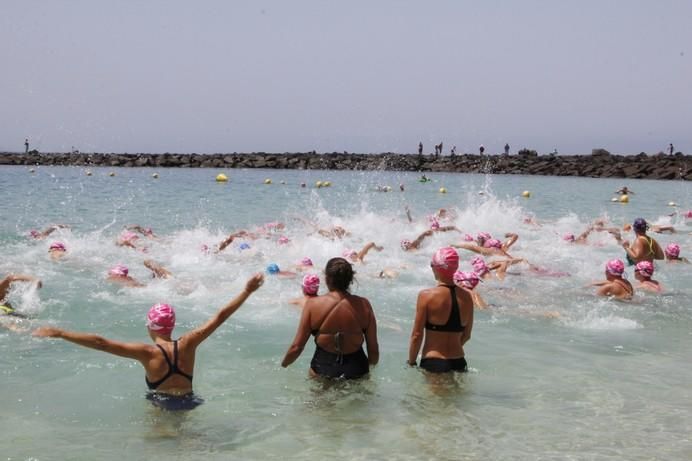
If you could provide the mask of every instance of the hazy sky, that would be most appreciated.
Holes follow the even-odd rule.
[[[479,143],[496,153],[507,141],[514,150],[527,146],[543,152],[584,153],[601,146],[615,152],[659,152],[673,142],[677,150],[692,151],[692,0],[608,0],[338,1],[117,1],[1,0],[0,5],[0,150],[22,151],[25,136],[41,151],[65,151],[74,146],[84,152],[283,152],[287,151],[414,152],[421,139],[429,152],[439,140],[462,151],[477,151]]]

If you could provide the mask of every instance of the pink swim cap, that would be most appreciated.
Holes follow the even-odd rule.
[[[41,234],[38,230],[34,229],[32,229],[29,233],[29,235],[33,238],[38,238],[42,235]]]
[[[283,245],[290,243],[288,237],[284,236],[281,236],[278,240],[278,244]]]
[[[129,230],[124,230],[120,235],[120,240],[125,242],[133,240],[137,240],[139,238],[137,234]]]
[[[357,259],[358,254],[355,250],[351,249],[347,249],[342,252],[342,256],[353,261]]]
[[[489,270],[483,258],[478,256],[478,257],[473,258],[471,261],[471,265],[473,266],[474,270],[477,274],[481,276],[488,272],[489,272]]]
[[[463,238],[463,240],[467,242],[471,242],[475,240],[474,239],[472,235],[467,233],[466,233]]]
[[[120,276],[124,277],[128,276],[129,271],[127,267],[121,264],[117,264],[116,266],[112,267],[109,271],[109,275],[112,276]]]
[[[441,227],[440,226],[438,219],[434,216],[430,216],[429,219],[430,224],[430,228],[433,230],[437,230]]]
[[[477,286],[480,280],[478,276],[475,272],[456,271],[453,276],[454,283],[458,286],[472,290]]]
[[[635,272],[639,272],[646,277],[650,277],[653,275],[654,271],[654,267],[652,263],[648,261],[642,261],[638,263],[637,263],[635,267]]]
[[[494,239],[492,238],[490,239],[485,241],[484,245],[482,245],[486,248],[495,248],[500,249],[502,248],[502,244],[498,239]]]
[[[433,267],[444,274],[452,275],[458,269],[459,261],[459,257],[457,251],[451,247],[444,247],[437,250],[437,252],[432,256],[431,265]]]
[[[306,274],[303,278],[302,282],[302,286],[304,294],[313,296],[317,294],[319,289],[320,281],[320,277],[314,274]]]
[[[687,211],[684,215],[685,217],[686,218],[692,218],[692,210]]]
[[[563,240],[571,242],[574,242],[576,239],[573,233],[568,233],[563,236]]]
[[[403,239],[402,241],[401,239],[400,245],[403,250],[406,251],[411,247],[412,243],[411,241],[407,239]]]
[[[164,335],[170,335],[175,326],[176,317],[173,307],[167,304],[155,304],[149,309],[147,316],[146,326],[151,330]]]
[[[671,243],[666,246],[665,251],[666,255],[667,255],[674,258],[678,258],[680,253],[680,246],[675,243]]]
[[[302,257],[300,264],[304,266],[313,266],[313,261],[308,257],[304,257],[303,259]]]
[[[614,259],[606,262],[606,271],[612,275],[618,276],[622,276],[624,272],[625,267],[623,262],[619,259]]]
[[[61,242],[54,242],[50,245],[49,250],[50,251],[66,251],[66,249],[65,245]]]
[[[476,240],[480,240],[484,241],[488,240],[492,238],[491,234],[490,234],[486,232],[479,232],[476,237]]]
[[[202,244],[200,248],[200,250],[201,252],[206,254],[209,253],[210,250],[207,244]]]

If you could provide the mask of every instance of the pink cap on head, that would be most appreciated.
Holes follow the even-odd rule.
[[[200,251],[203,253],[209,253],[210,250],[207,244],[202,244],[200,248]]]
[[[410,248],[411,248],[412,243],[411,241],[407,239],[403,239],[402,241],[401,239],[400,245],[403,250],[406,251]]]
[[[456,271],[453,276],[453,280],[456,285],[467,289],[472,290],[477,286],[480,280],[478,276],[475,272]]]
[[[437,217],[433,216],[429,216],[428,219],[430,223],[430,227],[432,230],[436,230],[440,228],[440,225],[438,220]]]
[[[313,296],[317,294],[318,290],[319,290],[320,280],[319,276],[312,274],[306,274],[303,278],[302,282],[302,286],[304,294]]]
[[[488,272],[489,272],[489,270],[483,258],[481,257],[476,257],[471,260],[471,265],[473,266],[474,270],[477,274],[481,276]]]
[[[66,251],[66,247],[65,247],[64,243],[60,242],[54,242],[50,245],[49,250],[50,251]]]
[[[492,238],[491,234],[490,234],[486,232],[479,232],[476,237],[476,240],[483,241],[484,241],[488,240]]]
[[[144,234],[149,236],[153,235],[153,230],[150,228],[145,228],[144,230]]]
[[[300,262],[300,265],[305,266],[313,266],[313,261],[308,257],[303,257]]]
[[[41,234],[38,230],[34,229],[32,229],[29,233],[29,235],[33,238],[38,238],[42,235]]]
[[[288,237],[284,236],[280,236],[278,240],[278,244],[283,245],[290,243]]]
[[[463,238],[463,240],[467,242],[471,242],[474,241],[474,237],[470,234],[466,233]]]
[[[451,247],[444,247],[439,249],[438,249],[432,257],[431,266],[444,274],[451,276],[458,269],[459,261],[459,257],[457,251]]]
[[[167,304],[155,304],[149,309],[147,316],[146,326],[151,330],[165,335],[169,335],[175,327],[176,316],[173,307]]]
[[[563,236],[563,240],[571,242],[574,242],[576,239],[573,233],[568,233]]]
[[[623,262],[619,259],[614,259],[606,262],[606,271],[612,275],[618,276],[622,276],[624,272],[625,267]]]
[[[637,263],[635,267],[635,272],[639,272],[640,273],[646,277],[650,277],[653,275],[654,271],[654,266],[651,262],[647,261],[642,261],[638,263]]]
[[[117,264],[109,270],[108,274],[111,276],[119,276],[124,277],[128,276],[129,271],[127,267],[126,266],[121,264]]]
[[[685,217],[686,218],[692,218],[692,210],[687,211],[684,215]]]
[[[129,230],[124,230],[120,235],[120,240],[123,241],[127,241],[136,240],[139,238],[137,234],[136,233]]]
[[[678,258],[680,253],[680,246],[675,243],[671,243],[666,246],[665,250],[665,254],[669,256],[674,258]]]
[[[347,249],[342,252],[342,256],[353,261],[357,259],[358,254],[355,250],[351,249]]]
[[[494,239],[492,238],[490,239],[485,241],[483,246],[486,248],[495,248],[500,249],[502,248],[502,244],[498,239]]]

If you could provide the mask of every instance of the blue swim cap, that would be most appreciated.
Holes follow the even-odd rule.
[[[266,272],[270,274],[276,274],[280,272],[280,268],[279,267],[276,263],[271,263],[273,264],[269,264],[266,269]]]
[[[250,249],[251,248],[249,244],[247,243],[242,243],[239,245],[239,249],[242,250]]]

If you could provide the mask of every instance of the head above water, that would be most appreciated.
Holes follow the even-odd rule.
[[[619,259],[612,259],[606,263],[605,269],[606,273],[616,277],[622,277],[624,273],[625,266],[623,261]]]
[[[169,336],[175,327],[176,318],[174,308],[167,304],[155,304],[148,310],[146,325],[148,329],[160,335]]]
[[[409,250],[411,247],[412,243],[411,241],[407,239],[403,239],[400,243],[400,247],[405,251]]]
[[[307,274],[303,277],[302,284],[303,293],[308,296],[316,296],[318,292],[320,283],[320,277],[314,274]]]
[[[475,272],[456,271],[453,276],[453,280],[455,284],[460,287],[472,290],[477,286],[480,280],[478,276]]]
[[[354,262],[356,261],[358,257],[358,253],[354,250],[352,249],[347,249],[342,252],[342,257]]]
[[[49,250],[49,252],[58,251],[65,252],[66,250],[64,243],[60,242],[54,242],[50,245]]]
[[[457,270],[459,265],[459,259],[458,252],[453,247],[444,247],[437,250],[433,255],[431,261],[431,266],[436,275],[436,278],[446,278],[450,279]]]
[[[474,269],[474,272],[478,274],[480,276],[482,276],[488,272],[489,272],[489,270],[483,258],[479,256],[476,257],[475,257],[471,260],[471,264]]]
[[[492,238],[490,239],[485,241],[483,246],[486,248],[492,248],[501,249],[502,247],[502,243],[501,241],[497,239]]]
[[[674,259],[678,258],[680,254],[680,246],[676,243],[671,243],[666,246],[665,251],[666,256],[667,256]]]
[[[575,235],[571,233],[568,233],[563,236],[563,240],[567,241],[568,242],[573,242],[576,240]]]
[[[326,265],[325,270],[326,283],[329,290],[332,291],[339,291],[348,292],[350,286],[354,277],[354,272],[351,264],[345,259],[340,257],[336,257],[329,260]]]
[[[487,232],[479,232],[476,237],[476,240],[479,245],[482,246],[484,245],[485,241],[492,239],[492,235]]]
[[[307,257],[303,257],[300,262],[300,265],[312,267],[313,266],[313,262],[310,257],[305,256]]]
[[[279,266],[275,263],[270,263],[266,268],[266,272],[271,275],[275,275],[279,273],[281,271],[280,270]]]
[[[114,266],[108,272],[109,276],[120,277],[127,277],[129,273],[129,269],[124,265],[122,264],[118,264]]]
[[[654,267],[652,263],[648,261],[642,261],[637,263],[635,267],[635,273],[639,273],[641,275],[646,278],[652,278],[654,271]]]
[[[636,218],[633,223],[632,227],[635,233],[640,234],[645,234],[647,229],[649,228],[648,224],[644,218]]]

